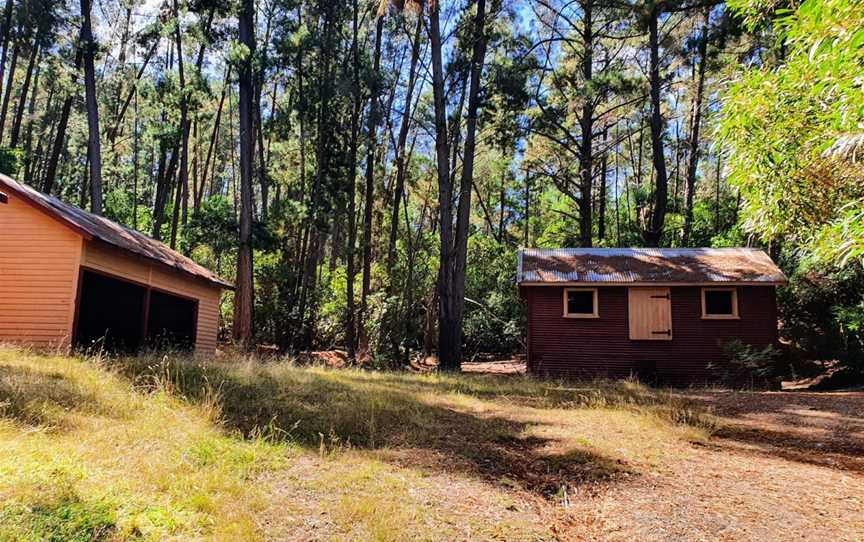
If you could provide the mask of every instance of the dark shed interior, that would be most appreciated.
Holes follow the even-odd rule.
[[[167,347],[182,349],[190,349],[194,346],[197,315],[197,305],[195,301],[87,270],[82,271],[74,338],[74,345],[82,347],[101,347],[108,351],[133,352],[144,346]]]

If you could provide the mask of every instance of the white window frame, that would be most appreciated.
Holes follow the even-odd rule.
[[[563,288],[563,318],[586,319],[594,319],[599,318],[599,311],[598,288]],[[593,295],[593,313],[568,313],[568,292],[591,292]]]
[[[738,304],[738,289],[735,287],[703,287],[701,290],[702,319],[713,320],[735,320],[740,319]],[[732,296],[732,314],[708,314],[706,311],[706,292],[714,292],[712,291],[727,292],[731,292]]]

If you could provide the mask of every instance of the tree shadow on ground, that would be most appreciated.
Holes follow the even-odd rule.
[[[725,423],[715,434],[717,448],[728,448],[723,441],[734,446],[736,453],[746,453],[864,474],[864,393],[856,392],[838,393],[786,392],[714,392],[704,391],[689,397],[722,419]]]
[[[82,413],[116,417],[119,414],[116,409],[102,403],[96,395],[83,389],[65,375],[59,372],[33,370],[25,366],[0,365],[0,417],[10,420],[17,425],[27,428],[47,428],[64,431],[72,429],[74,425],[68,413]]]
[[[666,399],[644,388],[627,391],[610,385],[606,391],[589,386],[565,388],[535,384],[528,395],[518,395],[516,385],[486,377],[472,377],[429,379],[401,378],[397,375],[339,370],[306,371],[294,368],[268,367],[233,369],[214,364],[174,362],[168,371],[131,359],[121,360],[118,367],[136,382],[151,382],[155,374],[173,374],[171,386],[192,400],[213,396],[211,389],[216,389],[225,427],[250,436],[264,431],[313,451],[343,447],[407,452],[392,455],[382,454],[405,466],[461,473],[499,483],[505,480],[536,493],[550,497],[565,487],[612,482],[624,473],[634,474],[634,468],[585,446],[563,445],[559,440],[532,435],[530,417],[509,418],[499,409],[474,408],[472,400],[497,398],[511,406],[574,407],[592,405],[602,407],[651,404],[661,416],[669,406]]]

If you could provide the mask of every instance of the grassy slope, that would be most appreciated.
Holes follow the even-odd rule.
[[[682,442],[703,441],[712,429],[711,422],[679,400],[632,383],[570,385],[519,378],[398,374],[297,368],[287,363],[205,362],[180,359],[138,358],[109,361],[40,356],[0,347],[0,540],[48,540],[324,538],[364,540],[490,538],[535,540],[559,538],[574,525],[563,524],[553,510],[590,493],[591,485],[648,471],[661,471],[675,459]]]

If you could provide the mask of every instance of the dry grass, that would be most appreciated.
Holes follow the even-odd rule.
[[[541,382],[522,376],[408,374],[298,367],[287,361],[257,362],[242,359],[196,360],[173,356],[98,360],[39,355],[0,347],[0,540],[253,539],[306,540],[532,540],[724,538],[723,533],[753,533],[757,524],[779,526],[757,496],[767,490],[766,503],[777,503],[794,493],[768,481],[764,473],[773,472],[791,484],[809,483],[817,492],[808,502],[826,518],[837,519],[862,502],[852,499],[861,475],[850,468],[862,430],[855,410],[864,400],[849,398],[850,412],[836,415],[849,442],[827,447],[836,462],[819,464],[815,458],[820,433],[795,442],[782,439],[790,412],[782,411],[768,423],[740,407],[753,398],[707,391],[686,393],[652,390],[634,382]],[[831,523],[835,539],[854,539],[859,531],[838,521]],[[821,519],[815,512],[798,522],[806,527]],[[746,527],[730,531],[725,521]],[[833,491],[833,501],[818,491]]]
[[[262,438],[235,439],[217,424],[218,409],[215,403],[188,404],[165,390],[135,391],[126,379],[98,364],[57,356],[38,356],[10,349],[0,350],[0,540],[74,540],[163,539],[167,537],[194,537],[209,533],[225,539],[253,538],[256,532],[256,514],[264,505],[263,495],[248,484],[262,469],[277,467],[287,457],[284,446],[271,444]]]

